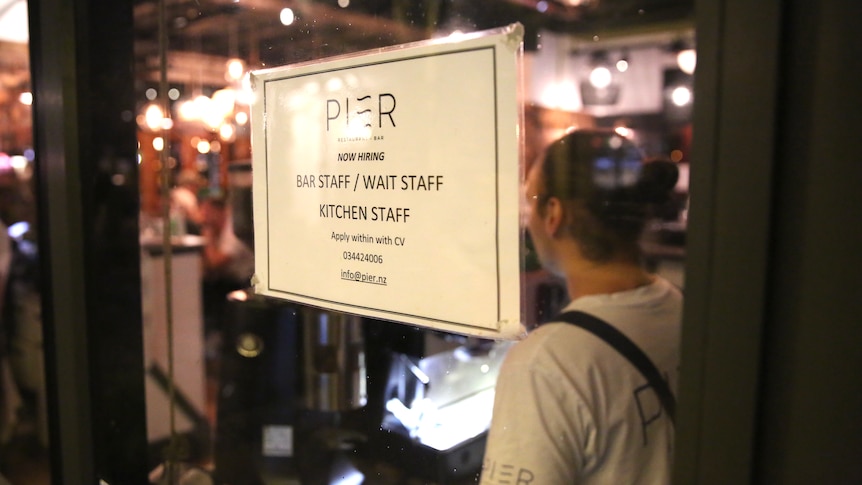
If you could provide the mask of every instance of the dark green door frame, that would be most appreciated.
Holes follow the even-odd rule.
[[[776,105],[778,83],[781,7],[778,1],[751,2],[743,0],[696,1],[698,60],[695,88],[694,139],[686,267],[686,300],[682,346],[679,425],[675,454],[675,484],[749,484],[753,455],[770,238]]]
[[[53,483],[95,485],[101,479],[110,484],[147,484],[147,466],[138,231],[138,190],[132,46],[132,2],[29,0],[31,65],[34,96],[34,137],[37,160],[38,231],[42,267],[43,307]]]
[[[683,334],[679,424],[676,446],[675,484],[862,484],[862,381],[857,374],[862,365],[862,235],[862,164],[859,149],[862,120],[862,71],[858,68],[862,47],[859,25],[862,4],[856,0],[787,1],[703,0],[696,2],[698,49],[692,191],[686,274],[686,303]]]

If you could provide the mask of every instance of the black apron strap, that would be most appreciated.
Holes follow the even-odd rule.
[[[579,311],[569,311],[561,314],[551,320],[569,323],[587,330],[606,342],[629,360],[642,374],[657,394],[662,405],[671,422],[675,424],[675,415],[676,401],[667,383],[662,377],[654,364],[644,352],[638,346],[622,333],[610,324],[589,314]]]

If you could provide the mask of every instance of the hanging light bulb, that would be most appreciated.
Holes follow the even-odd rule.
[[[607,56],[605,52],[600,51],[594,53],[592,57],[592,69],[589,75],[589,81],[592,86],[598,89],[604,89],[611,85],[613,78],[611,71],[608,66]]]
[[[607,67],[601,66],[597,66],[590,71],[589,80],[592,86],[599,89],[603,89],[608,87],[612,81],[612,75],[610,71]]]
[[[617,71],[622,73],[627,71],[629,67],[629,57],[628,52],[624,50],[621,54],[615,65]]]
[[[692,93],[690,89],[686,86],[678,86],[671,91],[671,100],[674,105],[681,107],[686,105],[690,103],[692,99]]]
[[[609,61],[606,51],[594,51],[591,56],[588,75],[580,83],[580,96],[584,107],[613,105],[618,101],[621,89],[620,85],[615,78],[613,70],[615,67],[613,63]]]
[[[696,51],[693,49],[682,49],[677,54],[677,62],[680,69],[687,74],[693,74],[695,70],[696,66]]]
[[[283,8],[280,12],[279,18],[281,23],[286,26],[293,24],[295,20],[295,15],[294,11],[290,8]]]
[[[156,104],[149,104],[146,109],[144,114],[146,126],[151,130],[155,131],[161,128],[163,124],[164,115],[160,107]]]
[[[228,61],[226,65],[226,79],[231,82],[237,82],[241,80],[245,72],[245,65],[242,60],[237,58],[233,58]]]
[[[196,109],[195,103],[191,100],[181,102],[178,106],[177,110],[180,119],[185,120],[194,120],[198,118],[199,114]]]
[[[231,124],[225,123],[219,127],[219,134],[222,140],[230,141],[234,138],[235,132],[235,128]]]
[[[616,66],[617,70],[622,73],[622,72],[626,72],[629,66],[629,62],[625,59],[621,59],[617,61]]]
[[[197,151],[201,154],[206,154],[210,152],[211,150],[211,145],[209,141],[201,139],[198,143],[196,149],[197,147]]]
[[[236,101],[236,91],[229,88],[224,88],[213,93],[211,100],[211,106],[215,113],[223,118],[223,119],[231,116],[234,110]]]

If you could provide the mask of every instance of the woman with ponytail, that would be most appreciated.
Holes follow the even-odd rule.
[[[638,242],[653,208],[667,201],[678,178],[675,164],[662,160],[646,162],[630,141],[609,131],[577,130],[552,143],[528,174],[525,190],[528,207],[527,228],[542,266],[566,281],[570,302],[559,317],[534,329],[509,351],[498,378],[494,409],[482,474],[481,484],[669,484],[673,445],[673,391],[677,384],[682,295],[671,283],[644,269]],[[578,314],[612,329],[650,361],[658,379],[651,379],[622,352],[595,332],[568,321],[571,314]]]

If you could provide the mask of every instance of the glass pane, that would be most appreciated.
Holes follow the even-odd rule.
[[[23,1],[0,1],[0,322],[3,326],[0,330],[0,410],[0,482],[46,484],[51,480],[48,443],[48,423],[44,358],[42,343],[41,292],[39,284],[39,254],[36,235],[36,204],[34,198],[33,164],[34,160],[31,107],[33,100],[30,83],[27,19],[27,3]]]
[[[587,1],[345,0],[293,2],[204,0],[190,1],[136,2],[135,17],[141,197],[142,277],[148,427],[154,476],[159,476],[162,450],[179,436],[186,452],[172,455],[186,473],[205,472],[226,483],[336,483],[335,477],[349,477],[338,483],[474,483],[481,470],[498,372],[513,343],[484,340],[261,298],[250,289],[254,248],[248,72],[440,37],[501,27],[517,22],[524,24],[524,177],[550,144],[574,128],[605,130],[630,141],[640,158],[615,158],[620,151],[593,159],[597,185],[636,180],[646,161],[664,159],[679,175],[665,187],[669,197],[651,211],[638,244],[637,268],[681,288],[683,284],[695,38],[692,2],[681,0],[622,2]],[[548,270],[546,256],[525,227],[525,329],[532,330],[551,319],[570,302],[571,282]],[[662,337],[669,347],[677,349],[676,334]],[[422,434],[430,428],[438,432],[433,439]],[[160,28],[168,42],[159,44]]]

